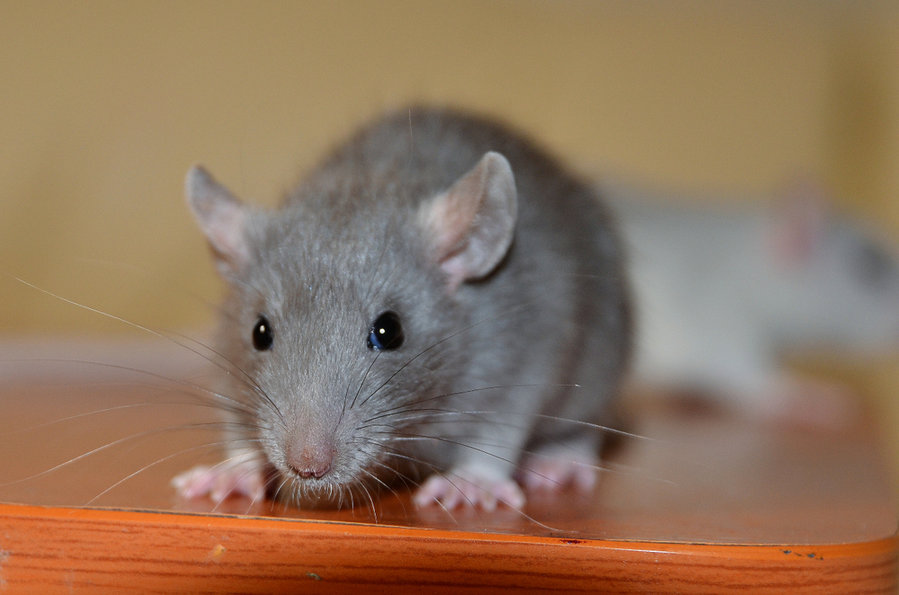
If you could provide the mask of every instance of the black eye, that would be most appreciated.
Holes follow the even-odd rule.
[[[265,351],[271,348],[273,341],[273,334],[271,326],[266,317],[260,315],[254,326],[252,334],[252,339],[254,347],[260,351]]]
[[[389,350],[398,348],[403,342],[404,336],[399,316],[390,310],[379,315],[370,328],[367,344],[370,349],[379,350]]]

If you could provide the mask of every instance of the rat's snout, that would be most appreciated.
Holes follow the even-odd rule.
[[[288,446],[286,454],[286,463],[290,470],[298,476],[304,479],[319,479],[328,474],[331,470],[336,450],[330,442],[306,442],[304,443],[293,443]]]

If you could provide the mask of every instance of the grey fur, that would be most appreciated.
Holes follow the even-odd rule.
[[[247,411],[234,414],[241,427],[232,436],[235,452],[243,451],[269,470],[269,488],[304,501],[347,495],[401,479],[473,466],[510,478],[523,453],[565,443],[596,450],[601,432],[578,425],[553,423],[540,414],[602,424],[629,358],[631,323],[620,243],[606,211],[593,192],[525,138],[490,119],[444,109],[411,108],[377,119],[336,149],[272,212],[241,206],[238,229],[213,229],[208,199],[218,196],[227,211],[231,196],[200,169],[189,174],[188,191],[191,204],[217,255],[219,267],[229,284],[216,346],[236,368],[225,380],[224,393],[247,404]],[[468,246],[439,247],[422,214],[481,161],[487,185],[475,183],[488,196],[471,224],[487,230],[486,243],[508,222],[515,232],[496,253],[488,269],[452,282],[444,260]],[[397,350],[374,352],[365,344],[371,323],[384,311],[396,311],[402,320],[406,342]],[[274,343],[269,351],[254,350],[251,331],[260,314],[272,323]],[[322,476],[299,477],[289,470],[301,454],[319,465]],[[398,407],[407,413],[390,415]]]

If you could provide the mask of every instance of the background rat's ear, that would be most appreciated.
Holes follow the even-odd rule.
[[[499,264],[511,245],[517,214],[517,192],[511,167],[504,156],[495,152],[487,152],[476,166],[456,181],[449,189],[423,205],[419,220],[425,232],[436,260],[448,276],[450,289],[454,290],[462,282],[486,276]]]
[[[787,184],[777,197],[772,207],[770,228],[771,240],[775,261],[786,266],[800,266],[815,254],[825,236],[831,216],[831,203],[825,189],[816,181],[806,178],[798,178]]]
[[[206,236],[215,254],[218,267],[222,274],[237,272],[249,261],[249,249],[245,235],[246,217],[246,209],[243,204],[213,178],[202,166],[196,165],[189,170],[186,179],[186,193],[189,205],[200,227]]]

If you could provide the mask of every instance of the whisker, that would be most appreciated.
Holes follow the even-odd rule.
[[[12,481],[0,483],[0,487],[7,487],[20,484],[43,477],[92,456],[105,451],[146,437],[179,431],[192,431],[200,429],[226,429],[236,424],[226,422],[204,422],[200,423],[185,424],[178,426],[170,426],[148,430],[120,438],[84,452],[59,464],[32,475]]]
[[[378,521],[378,516],[373,496],[365,484],[365,482],[360,482],[356,485],[358,485],[360,489],[364,491],[368,499],[374,522],[377,523]]]
[[[281,499],[282,492],[287,485],[291,485],[294,489],[293,498],[289,499],[298,504],[300,499],[299,487],[289,476],[285,475],[282,476],[278,475],[273,479],[281,478],[281,482],[275,490],[273,496],[276,501]]]
[[[411,416],[420,413],[420,419],[413,417],[407,417],[401,421],[411,419],[417,421],[426,420],[431,416],[470,416],[475,418],[486,415],[505,416],[515,416],[541,419],[586,427],[621,437],[650,442],[666,443],[667,441],[649,436],[634,433],[601,424],[575,418],[568,418],[539,413],[523,413],[511,411],[487,410],[458,410],[433,408],[435,409],[413,409],[407,412],[397,411],[387,414],[373,416],[365,421],[372,421],[406,413]],[[499,423],[492,420],[484,420],[493,423]]]
[[[384,452],[388,456],[408,462],[414,465],[419,465],[429,467],[432,472],[436,473],[440,471],[437,466],[421,459],[407,455],[399,451],[393,449],[385,448]],[[438,500],[433,501],[447,514],[454,524],[458,525],[459,522],[448,507]],[[409,478],[403,474],[402,477],[409,479],[413,486],[419,487],[420,483]]]
[[[184,337],[178,333],[168,333],[160,332],[138,323],[74,300],[70,299],[38,286],[18,276],[6,274],[7,276],[28,287],[43,294],[78,308],[118,322],[124,325],[172,343],[202,358],[215,366],[228,375],[233,377],[232,370],[239,372],[246,386],[253,390],[271,406],[276,414],[281,415],[275,403],[253,379],[247,372],[229,360],[222,354],[211,348],[191,338]],[[186,342],[187,341],[198,344],[217,355],[228,364],[228,367],[210,357]],[[186,340],[179,340],[175,337],[179,337]]]
[[[200,403],[174,402],[156,401],[158,402],[147,402],[123,404],[84,412],[25,427],[3,432],[1,433],[10,436],[34,431],[97,415],[101,415],[114,412],[134,409],[155,407],[160,405],[173,406],[209,407],[219,410],[218,406],[214,404]]]
[[[434,436],[423,434],[417,434],[408,432],[398,434],[399,438],[415,438],[431,440],[465,448],[484,454],[509,465],[514,468],[517,463],[513,460],[497,455],[488,451],[452,438],[441,436]]]
[[[451,397],[493,390],[502,390],[520,388],[580,388],[580,384],[507,384],[505,385],[492,385],[438,394],[438,395],[423,398],[406,403],[401,404],[389,409],[382,411],[380,415],[369,419],[374,419],[381,416],[388,416],[404,410],[418,410],[425,411],[422,409],[412,409],[418,405],[429,402],[438,400],[447,399]]]
[[[448,476],[453,475],[458,480],[469,481],[452,472],[441,471],[434,465],[414,457],[410,457],[393,451],[390,455],[430,467],[433,472],[442,475],[446,481],[450,483],[468,503],[471,511],[480,516],[481,512],[465,494],[463,490]],[[548,525],[521,510],[510,505],[510,503],[500,498],[496,499],[503,504],[529,522],[534,524],[545,530],[556,532],[568,531]],[[458,525],[458,521],[449,508],[442,503],[438,498],[432,501],[437,504],[450,518],[454,523]]]
[[[117,487],[143,472],[156,466],[183,455],[187,453],[227,446],[233,442],[228,441],[215,441],[193,446],[159,458],[152,462],[127,475],[106,488],[85,503],[90,505]]]
[[[253,410],[241,401],[217,392],[198,384],[185,380],[175,378],[140,368],[104,362],[66,358],[21,358],[15,359],[0,360],[5,363],[68,363],[124,371],[163,381],[169,385],[190,389],[195,392],[188,392],[184,394],[196,397],[200,395],[212,397],[216,400],[225,402],[229,407],[223,407],[221,403],[213,405],[228,411],[249,413]],[[183,404],[202,405],[209,402],[201,401],[184,402]],[[147,385],[156,388],[172,389],[167,385]]]
[[[381,461],[376,460],[372,464],[384,470],[385,473],[390,473],[396,478],[402,481],[403,485],[407,488],[419,485],[413,479],[399,470]],[[385,482],[376,477],[374,478],[393,494],[397,493],[393,488],[388,486]],[[385,454],[389,455],[392,451],[387,451],[385,448]]]
[[[572,459],[571,462],[579,466],[590,468],[596,471],[613,473],[635,477],[639,477],[659,483],[674,486],[679,485],[676,481],[662,477],[648,475],[642,472],[640,468],[620,463],[604,461],[600,464],[594,464]],[[524,449],[514,446],[465,437],[455,443],[464,447],[483,452],[504,462],[509,462],[509,460],[484,450],[490,447],[550,460],[552,456],[538,450]],[[397,437],[396,442],[447,441],[444,437],[435,436],[424,434],[409,434]],[[521,469],[534,473],[546,479],[551,479],[529,467],[522,467],[519,462],[515,465]],[[394,435],[395,429],[383,432],[389,436]],[[568,447],[573,452],[578,452],[572,447]],[[475,444],[483,449],[474,448]],[[461,442],[464,438],[465,442]]]
[[[396,376],[410,365],[416,360],[441,345],[460,335],[488,322],[494,322],[520,310],[535,305],[532,303],[530,304],[526,303],[511,307],[498,315],[479,320],[460,329],[436,341],[429,346],[407,360],[396,370],[380,385],[372,392],[361,401],[360,405],[363,405],[376,394],[391,382]]]
[[[378,360],[382,352],[378,351],[367,368],[353,397],[353,399],[349,406],[351,410],[355,405],[358,397],[361,393],[366,379],[367,379],[370,372],[375,364]]]

